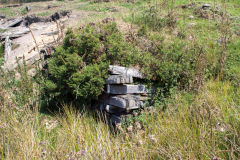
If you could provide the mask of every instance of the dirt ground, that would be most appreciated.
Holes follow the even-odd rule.
[[[57,12],[64,11],[68,11],[71,13],[67,16],[63,17],[58,20],[58,24],[53,21],[45,23],[45,22],[32,23],[29,27],[32,31],[18,38],[12,39],[12,50],[4,64],[4,68],[12,70],[18,66],[16,61],[25,58],[27,64],[32,65],[35,60],[39,59],[40,56],[38,51],[44,48],[50,44],[57,45],[62,38],[62,34],[67,28],[79,26],[79,24],[84,24],[85,21],[88,20],[91,14],[95,14],[98,12],[82,10],[77,8],[85,5],[90,2],[81,2],[69,1],[67,2],[49,1],[47,2],[36,2],[23,4],[18,7],[13,7],[5,9],[4,12],[0,12],[6,16],[6,18],[1,20],[1,22],[6,21],[6,19],[24,17],[32,15],[36,15],[38,17],[48,17]],[[21,15],[21,11],[28,6],[30,7],[30,11],[23,15]],[[52,35],[53,34],[47,35],[52,32],[59,32]],[[1,7],[7,7],[2,5]],[[91,21],[95,21],[92,18]],[[11,32],[11,29],[7,30]],[[59,26],[61,26],[61,30]]]

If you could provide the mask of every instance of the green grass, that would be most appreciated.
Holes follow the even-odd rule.
[[[40,12],[42,13],[38,13],[37,16],[49,16],[51,14],[48,12]]]
[[[24,8],[20,7],[16,7],[14,8],[0,8],[0,13],[3,14],[8,17],[12,17],[16,16],[20,13],[25,13]]]
[[[135,130],[131,133],[124,131],[116,135],[112,134],[109,127],[104,123],[86,112],[80,113],[71,107],[65,105],[65,111],[63,115],[48,116],[40,113],[36,107],[33,111],[27,108],[21,109],[14,105],[11,109],[5,106],[0,110],[0,115],[1,126],[0,130],[1,136],[0,150],[3,159],[36,159],[43,158],[50,159],[54,157],[58,157],[58,159],[65,159],[69,157],[84,159],[122,159],[123,157],[129,159],[196,159],[211,159],[215,157],[222,159],[237,159],[240,153],[239,140],[235,138],[239,134],[240,126],[240,120],[238,114],[240,110],[239,106],[240,90],[233,88],[229,82],[217,82],[210,79],[198,94],[184,93],[176,93],[168,103],[168,108],[164,113],[159,110],[155,110],[151,115],[148,111],[144,112],[145,118],[143,126],[145,130]],[[1,97],[5,100],[0,103],[8,104],[8,98],[1,93]]]

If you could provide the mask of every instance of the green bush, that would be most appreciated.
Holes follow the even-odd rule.
[[[142,73],[146,76],[146,80],[141,82],[156,88],[155,96],[152,99],[156,105],[164,102],[162,98],[170,95],[177,90],[197,88],[201,85],[207,75],[214,75],[214,70],[209,68],[210,66],[207,61],[203,46],[197,42],[193,43],[189,43],[181,39],[177,38],[170,42],[166,40],[159,34],[151,35],[147,34],[141,38],[145,38],[152,43],[149,49],[140,50],[138,45],[143,45],[136,42],[137,40],[127,40],[118,29],[116,23],[113,22],[88,25],[79,31],[68,30],[62,46],[58,47],[56,51],[48,61],[48,74],[45,79],[41,81],[42,87],[42,92],[45,98],[59,102],[66,101],[73,101],[91,105],[91,101],[97,98],[103,92],[105,79],[108,75],[108,65],[137,66],[141,68]],[[236,68],[239,64],[238,59],[237,45],[231,49],[233,53],[228,55],[226,66],[226,78],[236,80],[239,75]],[[211,76],[206,77],[211,79]]]
[[[102,93],[105,81],[108,75],[108,68],[109,64],[117,64],[125,66],[128,66],[132,64],[137,64],[138,60],[138,50],[129,43],[125,41],[122,35],[117,28],[116,23],[112,23],[108,24],[90,25],[79,31],[73,32],[73,30],[68,30],[62,46],[58,47],[56,51],[48,61],[48,75],[42,83],[42,92],[45,98],[59,102],[66,101],[74,101],[90,105],[92,100],[95,99]]]
[[[78,31],[68,30],[62,46],[58,47],[56,51],[48,61],[48,73],[49,73],[43,83],[42,91],[44,96],[58,102],[67,101],[76,101],[82,104],[91,104],[90,102],[98,97],[102,93],[104,85],[104,80],[108,75],[108,65],[111,64],[126,66],[139,66],[141,70],[146,76],[146,84],[153,85],[157,88],[155,97],[153,100],[158,101],[176,89],[183,89],[187,88],[193,79],[198,51],[195,46],[189,46],[185,41],[177,40],[171,43],[165,42],[163,38],[157,35],[148,37],[155,44],[150,51],[140,51],[137,45],[133,46],[136,42],[131,43],[127,41],[118,29],[116,23],[106,23],[108,24],[89,25]]]

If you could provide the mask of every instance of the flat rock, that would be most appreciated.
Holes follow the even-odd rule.
[[[15,19],[10,19],[1,21],[0,26],[0,28],[4,30],[7,29],[11,29],[11,27],[15,27],[20,26],[20,25],[23,20],[23,18],[19,18]]]
[[[15,27],[15,26],[20,24],[23,20],[23,18],[19,18],[17,19],[16,19],[9,23],[6,28]]]
[[[107,104],[121,108],[127,110],[131,110],[141,108],[143,105],[144,104],[141,98],[141,96],[133,95],[120,95],[116,96],[110,96],[108,100],[106,102]]]
[[[121,123],[122,119],[121,116],[119,116],[112,114],[110,117],[110,119],[111,123],[116,124],[117,124]]]
[[[139,71],[139,70],[131,68],[128,68],[120,66],[113,65],[109,65],[109,72],[110,70],[111,74],[118,75],[125,75],[134,77],[139,78],[144,78],[144,77]]]
[[[133,78],[132,76],[124,75],[110,75],[112,76],[108,76],[110,77],[106,79],[106,84],[126,84],[133,83]]]
[[[108,105],[104,105],[104,110],[109,113],[112,114],[117,114],[121,113],[125,111],[126,110],[115,106],[114,106],[107,104]]]
[[[202,9],[206,9],[211,7],[211,5],[209,4],[203,4],[202,7]]]
[[[29,28],[23,27],[24,26],[20,26],[18,27],[12,28],[7,31],[2,33],[3,34],[0,34],[1,39],[3,40],[4,39],[8,36],[10,37],[8,38],[17,38],[23,36],[23,35],[28,33],[30,32]]]
[[[109,94],[120,94],[118,95],[125,94],[145,94],[147,93],[146,89],[144,85],[131,85],[125,84],[123,85],[107,85],[107,90],[105,91]]]

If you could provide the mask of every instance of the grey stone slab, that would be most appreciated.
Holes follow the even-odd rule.
[[[109,65],[109,70],[112,74],[119,75],[126,75],[138,78],[144,78],[143,74],[139,72],[139,70],[131,68],[128,68],[120,66],[113,65]]]
[[[118,95],[123,94],[145,94],[147,93],[146,89],[144,85],[131,85],[126,84],[122,85],[107,85],[106,92],[109,94],[120,94]]]
[[[23,20],[23,18],[19,18],[12,21],[12,22],[8,24],[6,28],[14,27],[15,26],[20,24]]]
[[[126,84],[133,83],[133,78],[132,76],[124,75],[110,75],[109,78],[106,79],[106,84]]]
[[[0,35],[0,36],[2,40],[5,39],[8,35],[9,37],[10,38],[17,38],[22,36],[30,32],[29,28],[24,27],[20,26],[18,27],[12,28],[5,32],[1,34]]]
[[[110,116],[110,120],[113,124],[117,124],[121,123],[122,119],[121,116],[119,116],[113,114]]]
[[[143,100],[142,102],[140,96],[130,95],[119,95],[117,96],[110,96],[108,100],[106,102],[107,104],[121,108],[127,110],[131,110],[141,108],[143,105]]]
[[[104,105],[106,106],[104,107],[106,112],[110,113],[111,114],[119,114],[125,111],[125,109],[118,107],[107,104],[108,105]]]

